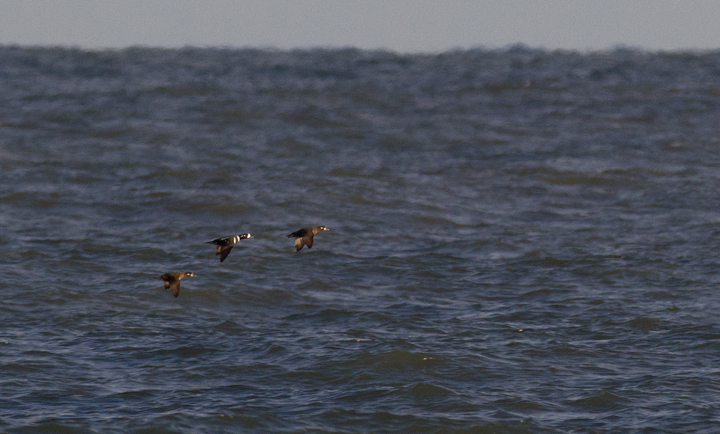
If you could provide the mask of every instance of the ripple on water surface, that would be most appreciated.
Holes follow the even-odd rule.
[[[10,432],[496,432],[519,433],[600,432],[714,432],[718,364],[716,315],[718,198],[717,101],[719,53],[648,53],[625,49],[601,53],[550,52],[519,47],[414,55],[354,50],[131,49],[89,52],[77,49],[0,47],[3,104],[0,108],[0,271],[4,300],[0,308],[0,430]],[[296,252],[287,234],[309,225],[327,225],[331,231],[316,235],[314,247]],[[251,232],[221,264],[209,239]],[[175,299],[156,277],[171,271],[194,271]]]

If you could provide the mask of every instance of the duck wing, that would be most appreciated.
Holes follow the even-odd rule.
[[[218,246],[217,249],[216,255],[221,255],[220,258],[220,262],[223,262],[227,257],[232,249],[233,246],[228,246],[224,247]]]
[[[177,280],[170,284],[170,288],[174,297],[178,297],[180,289],[180,282],[181,281]]]
[[[294,243],[296,250],[296,251],[300,251],[303,247],[305,244],[304,238],[296,238]]]

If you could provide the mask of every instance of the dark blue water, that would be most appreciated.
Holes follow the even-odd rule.
[[[720,276],[720,53],[650,53],[627,50],[582,54],[517,48],[409,55],[353,50],[270,51],[213,49],[92,51],[4,46],[0,56],[0,431],[12,433],[586,433],[712,433],[720,431]],[[309,225],[327,225],[331,231],[317,234],[313,248],[295,252],[288,233]],[[209,239],[251,232],[221,264]],[[192,271],[175,299],[156,277],[169,271]]]

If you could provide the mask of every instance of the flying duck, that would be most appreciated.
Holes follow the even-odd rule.
[[[292,233],[286,237],[295,237],[295,243],[296,251],[300,251],[306,244],[308,248],[312,248],[314,235],[321,231],[328,231],[329,229],[324,226],[320,226],[316,227],[309,227],[303,228]]]
[[[174,297],[178,297],[180,289],[180,280],[186,277],[193,277],[195,276],[193,272],[169,272],[157,278],[163,280],[165,289],[170,288],[174,296]]]
[[[211,241],[207,242],[207,243],[216,245],[216,255],[220,255],[220,262],[223,262],[229,254],[235,244],[239,242],[240,240],[245,239],[253,238],[250,233],[245,233],[238,235],[221,237]]]

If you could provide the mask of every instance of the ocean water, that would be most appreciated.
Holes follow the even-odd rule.
[[[718,258],[720,251],[720,52],[645,52],[628,49],[591,53],[548,51],[520,47],[413,55],[347,49],[290,51],[211,49],[84,51],[76,49],[2,46],[0,54],[0,431],[11,433],[712,433],[720,431],[720,316]],[[313,248],[295,252],[288,233],[309,225],[327,225],[330,231],[317,234]],[[221,264],[209,239],[251,232]],[[175,299],[156,277],[169,271],[192,271]]]

